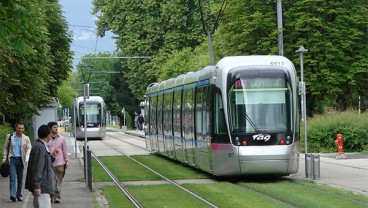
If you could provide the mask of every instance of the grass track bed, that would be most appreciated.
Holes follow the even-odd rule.
[[[285,207],[290,206],[311,208],[320,207],[326,208],[344,207],[353,208],[368,207],[368,197],[352,193],[325,185],[321,185],[311,181],[290,181],[282,178],[274,179],[256,179],[244,177],[237,180],[233,183],[226,181],[204,184],[185,183],[183,186],[219,207]],[[103,162],[118,179],[123,182],[134,181],[138,181],[137,185],[127,185],[125,186],[144,207],[207,207],[207,205],[175,186],[166,184],[160,184],[148,185],[141,181],[149,181],[160,180],[162,179],[127,157],[117,156],[107,156],[105,157],[99,157]],[[172,180],[213,178],[208,174],[194,169],[159,156],[150,155],[148,156],[134,156],[134,158],[144,164]],[[117,203],[117,207],[131,207],[123,205],[127,200],[117,187],[101,187],[112,207]],[[107,175],[97,163],[93,160],[93,172],[95,182],[111,181]],[[107,196],[110,194],[115,196]]]
[[[211,176],[201,171],[183,165],[183,164],[160,157],[153,155],[148,156],[134,156],[133,158],[146,165],[168,178],[172,180],[187,179],[197,179],[210,178]],[[137,163],[127,157],[119,156],[104,156],[99,158],[109,169],[117,178],[120,181],[140,181],[161,180],[161,178]],[[94,179],[95,182],[108,182],[112,181],[108,175],[104,171],[93,158],[92,164]]]
[[[327,208],[329,207],[334,208],[338,207],[341,208],[350,208],[354,207],[358,208],[362,207],[368,207],[367,198],[363,196],[357,195],[347,192],[316,184],[313,184],[309,182],[302,182],[277,181],[270,183],[239,183],[239,185],[261,192],[270,196],[289,203],[293,204],[298,207],[312,208],[316,207]]]

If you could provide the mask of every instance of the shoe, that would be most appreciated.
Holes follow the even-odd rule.
[[[54,202],[56,203],[60,203],[60,199],[55,199]]]
[[[23,199],[20,195],[19,197],[17,197],[18,202],[19,201],[23,201]]]
[[[16,197],[10,196],[10,200],[14,202],[16,201]]]

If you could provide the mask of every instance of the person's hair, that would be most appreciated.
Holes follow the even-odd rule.
[[[50,129],[48,125],[41,125],[38,130],[38,136],[40,139],[44,139],[45,138],[51,133]]]
[[[47,124],[50,129],[53,129],[51,128],[55,125],[58,125],[58,123],[54,121],[52,121]]]

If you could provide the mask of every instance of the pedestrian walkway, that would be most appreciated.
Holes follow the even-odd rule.
[[[69,167],[67,168],[63,183],[61,189],[62,189],[61,196],[61,203],[52,203],[52,208],[81,208],[104,207],[98,203],[99,199],[99,195],[97,190],[92,190],[92,192],[89,190],[84,181],[84,173],[81,161],[82,159],[77,142],[77,157],[75,157],[74,148],[76,144],[74,138],[69,136],[69,133],[61,133],[65,138],[67,145],[69,157]],[[29,191],[25,189],[22,190],[23,198],[24,202],[11,202],[9,194],[9,178],[0,177],[0,208],[33,208],[33,197]],[[24,178],[23,184],[25,181],[25,176]],[[25,173],[26,175],[26,168]]]

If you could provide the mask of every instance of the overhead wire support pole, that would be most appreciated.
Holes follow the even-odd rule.
[[[282,0],[277,0],[277,16],[278,34],[278,44],[279,54],[280,56],[284,56],[283,45],[283,28],[282,11]]]
[[[217,16],[213,27],[212,30],[209,30],[206,26],[203,16],[203,12],[201,2],[202,1],[198,0],[199,5],[200,17],[203,29],[204,34],[206,34],[207,35],[209,48],[210,62],[211,65],[215,65],[214,56],[213,57],[212,39],[212,35],[215,31],[218,25],[218,22],[225,9],[226,5],[226,0],[223,0],[221,8]]]

